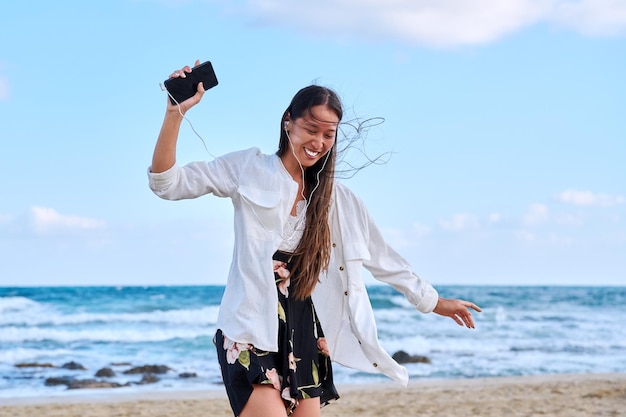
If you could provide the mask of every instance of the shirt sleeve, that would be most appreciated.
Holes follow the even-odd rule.
[[[193,162],[183,166],[175,165],[162,173],[153,173],[148,169],[149,186],[154,193],[164,199],[171,200],[192,199],[207,194],[213,194],[219,197],[227,197],[232,196],[238,186],[241,168],[246,165],[246,161],[251,157],[258,154],[258,148],[244,151],[235,152],[217,158],[209,162]]]
[[[404,295],[409,302],[420,312],[429,313],[433,311],[438,301],[438,293],[431,284],[417,275],[412,269],[411,265],[391,247],[386,243],[380,231],[361,202],[361,210],[366,222],[366,236],[370,258],[362,260],[364,267],[378,280],[388,284]]]

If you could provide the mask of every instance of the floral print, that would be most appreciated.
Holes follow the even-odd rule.
[[[297,363],[300,359],[295,357],[293,353],[294,352],[290,352],[288,356],[289,369],[296,373],[297,369]]]
[[[224,337],[223,347],[226,352],[226,361],[230,364],[234,364],[237,360],[244,367],[248,368],[250,361],[249,351],[252,345],[241,343],[237,343],[232,341],[226,337]]]
[[[276,283],[279,290],[281,294],[287,298],[289,297],[290,276],[290,272],[287,268],[287,263],[277,260],[273,260],[274,271],[276,279]]]
[[[281,390],[282,382],[282,377],[280,376],[275,368],[271,368],[273,369],[266,370],[265,373],[266,378],[270,381],[275,389],[279,391]]]
[[[284,401],[288,416],[292,413],[302,399],[319,397],[321,406],[339,398],[333,383],[331,362],[327,343],[310,297],[304,300],[290,299],[291,273],[290,269],[292,254],[277,251],[273,258],[274,275],[278,298],[277,310],[279,329],[279,352],[269,352],[258,349],[250,344],[232,341],[218,329],[215,342],[225,387],[235,416],[239,415],[252,392],[254,384],[270,385],[279,391]]]
[[[325,337],[322,337],[317,339],[317,345],[319,352],[326,356],[330,356],[330,355]]]

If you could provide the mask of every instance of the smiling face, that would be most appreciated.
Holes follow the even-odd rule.
[[[284,165],[292,175],[301,175],[300,165],[305,169],[312,166],[325,156],[331,149],[335,142],[339,120],[339,116],[330,108],[326,105],[318,105],[310,108],[310,112],[305,112],[301,117],[294,119],[288,119],[285,128],[289,141],[289,150],[280,155]]]

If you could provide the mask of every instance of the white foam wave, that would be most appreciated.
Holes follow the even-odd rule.
[[[38,349],[17,347],[19,348],[9,349],[7,348],[0,350],[0,363],[8,363],[10,364],[26,362],[34,362],[38,361],[43,357],[49,358],[52,357],[62,357],[74,354],[74,352],[70,349],[48,349],[44,350]]]
[[[7,297],[0,297],[0,315],[22,312],[31,309],[36,308],[40,306],[40,304],[28,298],[20,296],[11,296]]]
[[[87,329],[30,328],[8,326],[3,328],[0,334],[0,343],[17,343],[51,341],[62,343],[69,343],[82,341],[127,343],[160,342],[176,339],[193,339],[204,336],[213,337],[215,329],[211,327],[192,326],[164,328],[151,327],[146,329],[130,328],[115,329],[108,327],[97,329],[91,327]]]
[[[131,313],[78,313],[66,314],[42,308],[32,308],[40,306],[36,304],[28,307],[28,311],[20,310],[12,310],[0,316],[0,326],[7,326],[14,325],[19,326],[76,325],[94,323],[142,323],[188,325],[211,325],[216,323],[219,306],[210,306],[198,309],[182,310],[157,310],[149,312]]]

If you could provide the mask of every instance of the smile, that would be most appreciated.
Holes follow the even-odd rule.
[[[304,150],[307,156],[311,157],[309,158],[314,158],[318,156],[321,153],[318,151],[312,151],[306,148],[304,148]]]

